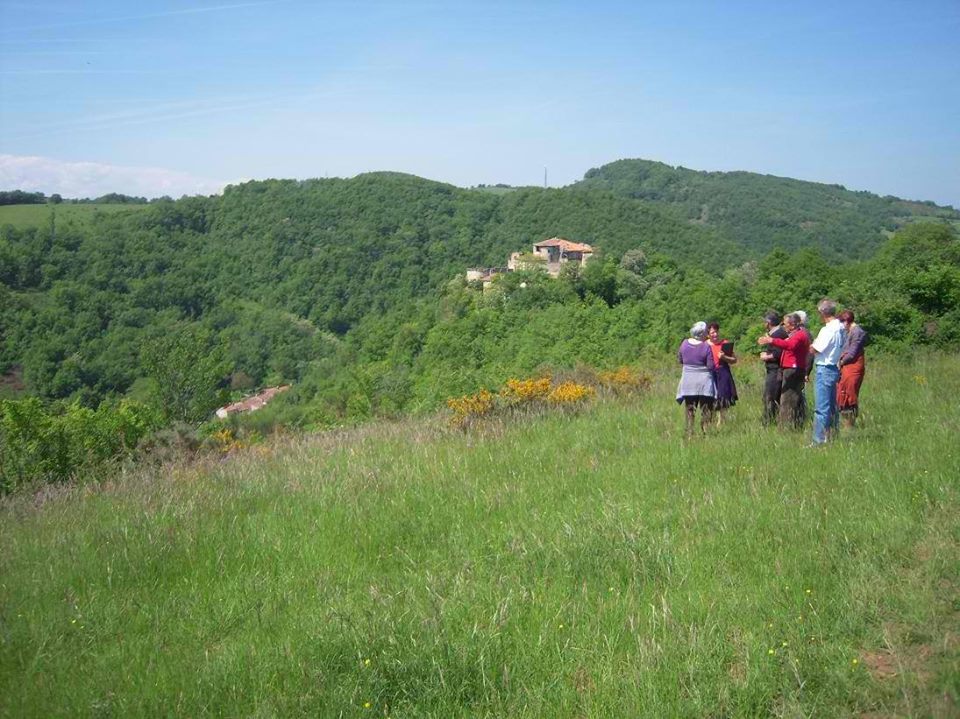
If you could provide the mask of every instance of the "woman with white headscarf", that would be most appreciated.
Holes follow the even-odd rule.
[[[809,409],[805,392],[805,384],[801,386],[799,396],[799,404],[797,409],[796,420],[797,426],[803,426],[806,422],[809,415]],[[806,312],[802,310],[798,310],[793,313],[799,317],[800,322],[799,329],[805,333],[808,344],[812,344],[813,338],[808,328],[808,316]],[[804,383],[808,382],[813,369],[814,359],[814,354],[809,352],[807,358],[804,377]]]
[[[707,336],[707,326],[705,322],[698,322],[690,329],[690,337],[682,342],[678,351],[678,359],[682,366],[682,372],[676,396],[677,402],[684,404],[686,415],[686,432],[688,437],[693,435],[697,406],[701,411],[701,431],[703,431],[712,418],[712,409],[716,395],[716,384],[715,380],[716,364],[712,350],[705,341]]]

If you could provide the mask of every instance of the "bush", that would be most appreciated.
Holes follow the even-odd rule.
[[[447,405],[453,412],[452,424],[456,427],[465,428],[478,418],[489,415],[495,409],[495,395],[484,389],[477,393],[456,398],[452,398],[447,401]]]
[[[606,391],[615,395],[631,395],[639,393],[648,389],[652,381],[651,375],[626,366],[621,366],[615,370],[609,371],[601,371],[597,373],[597,379],[600,386]]]
[[[550,376],[538,379],[528,379],[524,380],[508,379],[504,388],[500,391],[499,396],[509,404],[516,405],[545,399],[551,391],[551,381]]]
[[[527,415],[551,408],[577,409],[596,396],[598,387],[617,396],[639,393],[649,387],[651,380],[649,375],[625,366],[613,371],[597,372],[588,367],[581,365],[571,372],[562,373],[559,380],[548,376],[524,379],[509,378],[497,394],[483,388],[480,392],[446,400],[447,406],[452,411],[451,424],[459,429],[466,429],[479,420],[495,414],[499,411]]]
[[[567,406],[578,405],[591,398],[596,394],[596,390],[592,387],[572,382],[563,382],[552,390],[546,398],[552,405]]]
[[[90,470],[132,453],[142,438],[159,426],[161,419],[155,411],[143,405],[125,400],[116,405],[104,403],[96,410],[83,407],[77,403],[66,406],[59,412],[46,408],[38,398],[21,400],[0,400],[0,492],[8,492],[17,487],[34,482],[55,482],[67,480],[83,470]]]

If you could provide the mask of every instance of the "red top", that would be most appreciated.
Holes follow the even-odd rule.
[[[806,368],[807,358],[810,345],[810,338],[807,332],[803,331],[802,328],[794,331],[787,339],[772,338],[771,344],[776,347],[783,349],[780,360],[780,366],[784,368]]]
[[[715,343],[708,339],[707,343],[710,347],[713,355],[715,364],[719,368],[721,365],[721,357],[723,353],[723,344],[729,340],[723,339]]]

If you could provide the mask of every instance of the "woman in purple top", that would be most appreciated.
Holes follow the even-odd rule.
[[[840,377],[837,388],[837,399],[840,416],[844,426],[851,429],[855,427],[859,409],[859,395],[865,372],[865,361],[864,348],[867,342],[867,334],[855,321],[855,316],[852,311],[846,310],[837,317],[846,328],[846,340],[839,359]]]
[[[701,431],[705,431],[705,427],[712,420],[712,410],[716,395],[716,384],[715,380],[716,366],[712,350],[705,340],[707,336],[707,325],[703,322],[698,322],[690,330],[691,337],[682,342],[678,351],[678,359],[682,366],[682,372],[676,396],[677,402],[685,404],[686,418],[686,432],[688,437],[692,436],[695,422],[696,408],[701,407]]]

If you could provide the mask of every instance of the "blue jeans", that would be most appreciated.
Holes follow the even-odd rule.
[[[817,365],[815,379],[815,412],[813,430],[813,443],[818,444],[824,443],[827,439],[828,430],[838,431],[837,394],[837,387],[840,375],[839,367],[833,365]]]

